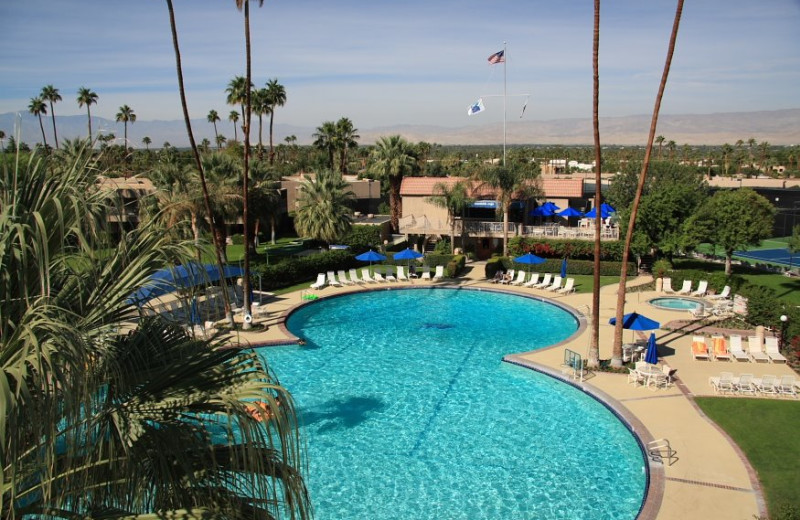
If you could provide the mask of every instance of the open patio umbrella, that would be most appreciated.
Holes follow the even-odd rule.
[[[553,212],[557,212],[561,209],[559,206],[554,203],[550,201],[546,201],[542,206],[547,208]]]
[[[420,258],[424,256],[423,254],[414,250],[410,248],[407,248],[395,254],[392,257],[396,260],[408,260],[407,264],[410,270],[410,262],[411,260]]]
[[[655,333],[651,333],[647,344],[647,348],[644,360],[647,363],[653,364],[657,364],[658,360],[657,347]]]
[[[571,207],[568,207],[556,213],[558,215],[566,218],[573,217],[581,217],[584,215],[580,211],[575,209]]]
[[[545,259],[538,256],[529,252],[524,255],[514,258],[514,262],[522,264],[526,264],[530,265],[537,264],[545,262]]]
[[[652,330],[660,328],[660,323],[635,312],[623,315],[623,328],[630,330]],[[612,317],[609,321],[609,324],[616,325],[616,318]]]
[[[555,212],[548,207],[542,206],[538,206],[529,212],[529,216],[539,216],[541,217],[552,216]]]
[[[356,256],[355,258],[360,261],[368,261],[371,267],[372,262],[377,262],[385,260],[386,258],[385,256],[370,249],[369,251]]]

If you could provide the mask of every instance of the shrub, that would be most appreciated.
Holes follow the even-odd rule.
[[[346,236],[342,238],[341,243],[350,247],[355,254],[366,251],[372,247],[378,247],[381,243],[381,239],[380,228],[376,226],[354,225]]]
[[[590,260],[594,258],[594,241],[567,239],[546,239],[515,236],[509,239],[509,254],[513,257],[522,255],[528,252],[532,252],[538,256]],[[601,260],[621,261],[624,243],[620,241],[607,241],[601,243]]]
[[[672,266],[668,259],[659,259],[653,263],[652,269],[652,273],[655,278],[659,278],[664,277],[666,273],[672,270]]]
[[[506,271],[502,261],[502,257],[493,257],[486,261],[485,270],[485,276],[489,279],[493,279],[498,271]]]
[[[778,323],[781,309],[776,303],[777,299],[775,291],[767,287],[750,284],[745,284],[739,289],[739,294],[747,298],[747,313],[746,320],[753,325],[766,325]]]
[[[454,255],[450,261],[446,265],[445,271],[447,276],[451,278],[454,278],[458,276],[465,266],[466,260],[465,255]]]

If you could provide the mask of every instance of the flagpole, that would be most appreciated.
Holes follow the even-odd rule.
[[[504,59],[503,61],[504,75],[504,86],[503,103],[504,107],[503,130],[503,167],[507,166],[506,165],[506,107],[507,87],[507,83],[506,70],[508,58],[506,50],[507,48],[507,42],[504,41],[503,55]]]

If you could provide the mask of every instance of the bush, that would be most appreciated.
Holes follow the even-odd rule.
[[[766,325],[779,323],[779,319],[781,308],[776,304],[777,298],[775,291],[767,287],[750,284],[745,284],[740,288],[739,293],[748,299],[747,304],[747,314],[746,318],[747,322],[753,325]]]
[[[354,225],[346,236],[341,239],[340,243],[349,246],[354,254],[359,254],[366,251],[371,248],[379,247],[381,243],[381,239],[380,228],[376,226]]]
[[[594,241],[567,239],[553,239],[533,238],[516,236],[509,239],[509,254],[513,257],[520,256],[528,252],[532,252],[538,256],[590,260],[594,258]],[[601,260],[616,261],[621,261],[624,244],[622,241],[606,241],[601,243]]]
[[[485,267],[485,275],[487,279],[493,279],[498,271],[504,271],[505,269],[502,261],[502,257],[494,256],[487,261]]]
[[[464,268],[466,263],[466,255],[454,255],[450,261],[446,265],[445,271],[447,276],[451,278],[454,278],[458,276]]]
[[[314,278],[317,273],[333,270],[346,269],[364,266],[364,263],[355,259],[351,251],[345,250],[332,250],[297,258],[288,259],[280,263],[267,265],[263,262],[255,263],[252,269],[253,275],[260,275],[263,290],[272,290],[291,286]]]
[[[664,275],[673,269],[672,264],[666,259],[659,259],[653,263],[652,269],[652,273],[655,278],[660,278],[666,276]]]
[[[513,257],[498,257],[494,262],[501,263],[503,271],[510,269],[536,271],[546,273],[560,273],[561,270],[562,258],[547,258],[544,263],[534,265],[520,264],[513,261]],[[593,260],[580,260],[568,259],[568,263],[567,274],[576,275],[590,275],[594,273],[594,264]],[[621,268],[621,262],[615,261],[601,261],[600,276],[619,276]],[[636,264],[632,262],[628,262],[627,273],[630,276],[635,276],[637,272]],[[487,262],[487,267],[486,269],[487,277],[492,278],[500,267],[492,267],[493,270],[489,276],[490,262]]]

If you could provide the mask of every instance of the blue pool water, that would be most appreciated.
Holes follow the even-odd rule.
[[[308,341],[305,346],[259,348],[260,352],[295,398],[308,443],[309,474],[307,478],[317,520],[342,519],[615,519],[635,518],[644,497],[646,478],[641,450],[630,432],[606,407],[572,387],[531,370],[500,362],[505,354],[540,348],[566,339],[578,329],[575,317],[553,305],[512,295],[469,290],[415,289],[361,293],[317,301],[293,313],[288,322],[289,330]]]
[[[655,298],[649,301],[650,304],[656,307],[669,310],[684,310],[686,311],[697,310],[704,306],[702,302],[690,298],[672,297],[661,297],[659,298]]]

